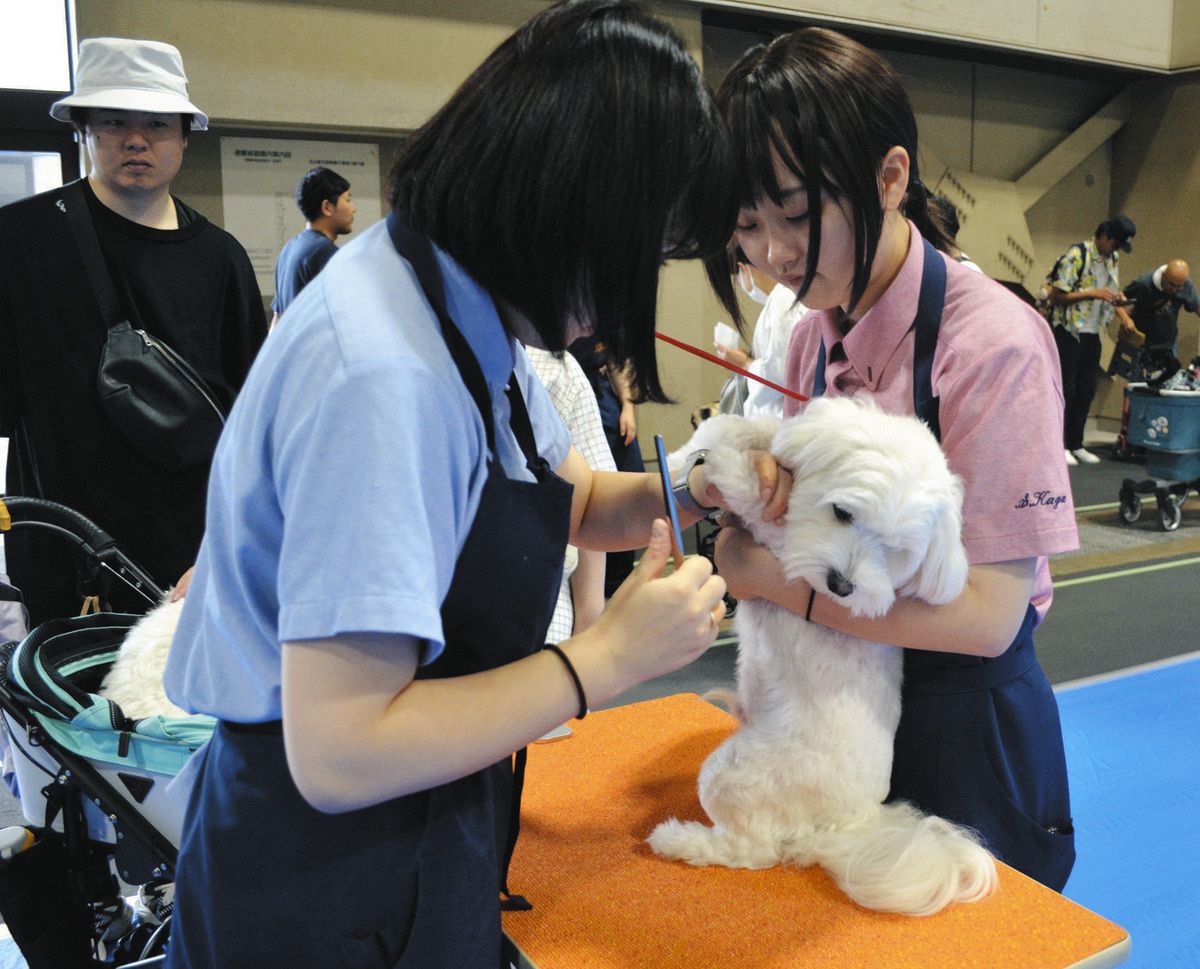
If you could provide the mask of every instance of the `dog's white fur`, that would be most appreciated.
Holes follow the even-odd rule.
[[[901,802],[884,804],[890,785],[894,736],[900,715],[902,650],[839,633],[765,600],[740,601],[734,623],[739,637],[736,702],[730,705],[742,724],[706,759],[699,776],[699,799],[714,826],[671,819],[657,826],[648,841],[657,853],[697,865],[760,868],[786,863],[824,867],[852,900],[867,908],[916,915],[929,915],[956,901],[975,901],[995,890],[995,862],[970,831]],[[853,614],[877,616],[887,612],[898,594],[937,604],[954,600],[964,588],[969,566],[960,540],[962,489],[929,430],[914,418],[886,415],[869,401],[822,397],[790,421],[717,416],[702,423],[690,442],[670,459],[676,468],[694,449],[707,448],[706,473],[757,540],[776,555],[789,579],[804,578],[818,593],[838,598]],[[787,514],[782,525],[762,522],[763,503],[747,449],[768,450],[795,475]]]
[[[127,717],[138,719],[158,715],[169,717],[185,717],[187,713],[170,702],[165,693],[163,678],[168,652],[183,604],[183,598],[171,603],[169,593],[162,602],[131,627],[118,652],[117,657],[101,685],[100,694],[115,702]]]

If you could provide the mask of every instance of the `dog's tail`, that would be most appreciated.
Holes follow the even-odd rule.
[[[939,817],[927,815],[904,801],[880,805],[869,819],[850,827],[818,834],[812,856],[795,859],[801,863],[817,863],[826,869],[849,897],[864,908],[918,916],[934,914],[953,902],[975,902],[994,892],[998,879],[994,861],[974,832]]]

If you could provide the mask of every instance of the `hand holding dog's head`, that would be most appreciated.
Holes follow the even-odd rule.
[[[727,448],[738,451],[744,451],[769,448],[771,441],[781,422],[772,418],[752,419],[734,415],[717,415],[702,422],[687,443],[668,456],[668,466],[672,480],[678,477],[691,454],[697,451]]]
[[[667,459],[672,481],[677,479],[690,456],[701,449],[707,451],[704,474],[708,487],[719,493],[700,497],[703,504],[718,503],[748,523],[761,521],[769,499],[772,516],[782,512],[791,483],[769,453],[770,444],[782,421],[776,418],[746,418],[734,415],[719,415],[703,422],[685,446],[672,453]]]

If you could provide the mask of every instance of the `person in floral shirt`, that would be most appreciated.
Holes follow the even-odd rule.
[[[1059,353],[1065,403],[1064,440],[1067,465],[1099,463],[1100,458],[1085,449],[1083,440],[1084,428],[1097,385],[1101,347],[1099,332],[1108,326],[1115,314],[1123,331],[1132,332],[1135,326],[1123,307],[1126,302],[1118,280],[1119,251],[1131,252],[1130,241],[1136,233],[1136,225],[1127,215],[1116,215],[1098,225],[1093,239],[1072,245],[1058,260],[1048,280],[1053,330]]]

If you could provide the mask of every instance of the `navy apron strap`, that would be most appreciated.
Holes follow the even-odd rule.
[[[933,363],[944,305],[946,273],[945,264],[937,250],[926,240],[922,240],[924,247],[924,264],[916,314],[913,325],[915,330],[913,395],[915,415],[928,425],[936,438],[940,441],[939,400],[932,394],[931,377]],[[824,395],[827,386],[825,376],[827,353],[822,337],[819,346],[812,392],[813,398]]]
[[[388,215],[388,229],[396,249],[410,263],[427,298],[437,315],[448,348],[484,420],[490,453],[496,455],[496,448],[490,395],[480,364],[448,311],[443,280],[431,242],[426,236],[411,229],[393,212]],[[520,808],[526,768],[527,748],[522,748],[513,755],[508,817],[499,869],[501,910],[527,910],[533,907],[524,897],[511,893],[508,884],[508,874],[520,830]],[[510,405],[510,426],[526,460],[527,466],[537,481],[544,482],[549,467],[537,450],[536,440],[526,405],[514,373],[505,389]]]
[[[527,747],[523,747],[513,755],[513,783],[506,836],[500,866],[501,911],[528,911],[533,907],[524,896],[512,893],[508,883],[509,871],[520,833],[520,816],[527,761]],[[511,411],[510,425],[526,459],[527,466],[540,482],[548,466],[537,452],[536,443],[526,405],[514,374],[506,389]]]
[[[508,879],[511,863],[520,834],[520,814],[527,759],[527,748],[523,747],[513,755],[513,784],[508,821],[508,826],[500,868],[501,911],[523,911],[532,909],[532,905],[525,897],[513,893],[509,888]],[[525,402],[514,373],[505,389],[510,403],[511,416],[510,425],[526,459],[527,467],[537,480],[542,481],[549,468],[547,462],[538,454],[535,438]]]
[[[816,369],[811,396],[814,398],[819,397],[824,395],[826,388],[825,372],[826,364],[826,348],[822,337],[819,345]]]
[[[515,752],[512,763],[512,786],[507,823],[507,830],[499,867],[500,879],[500,907],[502,911],[528,911],[534,907],[524,896],[512,893],[508,883],[511,863],[520,834],[520,816],[527,762],[527,746]]]
[[[495,436],[490,396],[485,378],[478,361],[466,340],[448,312],[442,275],[437,263],[432,244],[426,236],[411,229],[392,211],[387,218],[387,226],[395,248],[411,265],[425,296],[437,315],[446,344],[483,419],[490,454],[496,454]]]
[[[945,298],[946,268],[942,256],[928,240],[924,240],[924,263],[917,312],[914,323],[915,333],[913,385],[915,415],[928,425],[940,443],[939,399],[933,395],[931,381],[933,359],[937,344]]]
[[[510,426],[520,446],[529,470],[540,480],[543,472],[548,468],[548,464],[538,453],[535,437],[525,401],[514,372],[505,390],[510,404]]]

